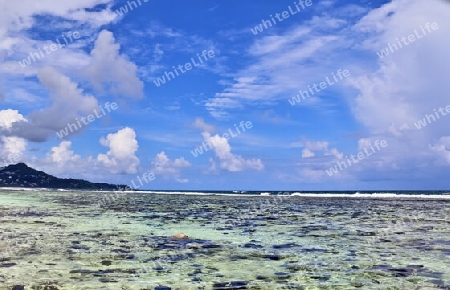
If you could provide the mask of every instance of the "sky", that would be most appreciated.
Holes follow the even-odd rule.
[[[449,189],[450,149],[450,103],[449,92],[450,0],[371,0],[252,1],[64,0],[28,0],[12,1],[0,0],[0,167],[22,161],[34,168],[64,178],[81,178],[96,182],[136,185],[137,189],[166,190],[408,190]]]

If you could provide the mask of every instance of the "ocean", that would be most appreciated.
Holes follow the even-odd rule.
[[[450,289],[450,219],[450,193],[443,191],[338,192],[206,191],[184,191],[102,192],[0,189],[0,289],[89,289],[322,289]],[[173,235],[181,233],[188,237],[176,239]]]

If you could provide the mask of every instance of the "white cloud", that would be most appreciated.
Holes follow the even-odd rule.
[[[99,27],[112,22],[117,18],[117,14],[110,10],[112,0],[70,0],[57,2],[50,0],[43,0],[38,3],[32,0],[24,0],[19,2],[10,2],[0,5],[0,55],[5,54],[7,55],[5,62],[0,65],[0,71],[6,71],[11,74],[18,74],[31,76],[36,74],[38,68],[42,65],[56,65],[69,63],[76,59],[77,63],[73,63],[74,66],[84,62],[85,59],[84,54],[73,51],[72,45],[66,47],[48,55],[23,69],[17,61],[27,57],[29,53],[36,52],[38,47],[42,48],[46,45],[56,43],[56,36],[62,40],[60,33],[71,31],[79,31],[88,36],[96,32]],[[31,39],[29,31],[33,28],[37,28],[36,16],[43,16],[54,19],[50,25],[39,26],[39,29],[45,31],[51,30],[54,36],[47,40],[35,39]],[[104,9],[93,11],[87,11],[86,8],[91,8],[100,4],[109,4]],[[81,45],[85,40],[76,40],[75,45]]]
[[[328,142],[320,141],[315,141],[317,142],[311,141],[305,141],[305,147],[306,147],[311,150],[316,151],[324,151],[328,149],[329,144]]]
[[[6,109],[8,110],[4,110],[0,111],[0,127],[9,129],[12,128],[12,124],[16,122],[22,121],[26,122],[27,121],[22,114],[20,114],[18,110]]]
[[[234,172],[237,171],[242,171],[246,169],[250,169],[263,170],[264,166],[260,159],[244,159],[242,156],[233,154],[231,151],[231,147],[228,142],[226,138],[221,137],[217,134],[213,136],[208,132],[206,131],[202,133],[205,142],[209,143],[214,145],[213,149],[220,162],[220,167],[223,169]]]
[[[1,163],[0,161],[1,166],[6,165],[3,163],[16,163],[21,160],[25,159],[24,153],[27,146],[27,142],[23,138],[13,137],[9,137],[1,136],[0,141],[0,157]]]
[[[217,97],[209,99],[205,104],[206,108],[213,117],[217,119],[223,119],[228,117],[229,115],[228,113],[223,110],[227,109],[231,109],[242,108],[242,105],[236,100],[228,97],[235,97],[238,95],[234,93],[223,93],[221,94],[216,94]]]
[[[53,100],[53,105],[50,109],[51,113],[60,112],[57,116],[59,118],[65,115],[73,115],[78,111],[85,114],[90,113],[98,107],[98,102],[94,97],[89,95],[85,96],[83,94],[83,90],[79,88],[77,84],[71,81],[70,78],[64,75],[51,67],[45,67],[39,71],[38,76],[41,83],[48,89]],[[67,109],[64,112],[63,109]]]
[[[211,133],[215,131],[215,127],[211,125],[206,124],[202,118],[196,118],[196,119],[193,124],[194,128],[198,128],[203,130],[204,131]]]
[[[427,176],[436,175],[440,168],[436,165],[444,166],[448,165],[448,152],[447,137],[450,133],[447,121],[442,118],[417,131],[413,123],[424,118],[425,114],[434,114],[434,110],[450,104],[447,96],[450,89],[450,83],[445,79],[450,67],[450,59],[441,57],[447,54],[446,48],[450,46],[450,39],[445,36],[450,34],[447,18],[450,13],[450,5],[444,1],[433,1],[433,6],[421,1],[395,0],[387,4],[372,10],[355,25],[334,34],[343,36],[330,47],[329,54],[345,59],[352,76],[348,79],[346,91],[342,98],[348,104],[356,119],[368,132],[358,142],[358,150],[362,150],[377,140],[387,140],[389,145],[380,152],[340,173],[338,178],[371,180],[380,177],[388,179],[398,178],[399,183],[405,180],[420,180]],[[303,142],[296,142],[291,147],[305,147],[302,154],[306,159],[299,163],[303,169],[318,170],[317,174],[306,171],[300,174],[312,174],[310,178],[319,178],[324,168],[331,165],[334,160],[344,158],[344,154],[335,148],[325,150],[324,155],[334,156],[333,160],[319,158],[317,151]],[[416,29],[420,33],[427,22],[437,22],[439,28],[384,58],[379,58],[377,52],[391,43],[396,43],[396,39],[414,34]],[[351,54],[345,53],[342,48],[351,48]],[[342,61],[336,61],[333,65],[342,67]],[[363,11],[352,7],[356,15]],[[316,75],[315,71],[307,69],[311,74]]]
[[[327,155],[331,155],[335,157],[337,159],[342,159],[344,156],[345,155],[337,150],[339,149],[334,148],[330,150],[329,150],[324,154]]]
[[[302,150],[302,158],[310,158],[315,156],[315,154],[311,151],[308,149],[306,148]]]
[[[203,129],[202,135],[204,139],[205,143],[209,143],[214,151],[216,156],[219,160],[220,168],[230,171],[242,171],[246,169],[250,169],[263,170],[264,166],[260,159],[251,159],[245,160],[242,156],[233,154],[231,151],[231,147],[227,139],[219,136],[218,134],[214,135],[211,134],[215,131],[215,127],[211,125],[205,123],[203,119],[198,117],[192,125],[196,128]],[[209,172],[216,172],[217,170],[216,163],[213,158],[210,158],[211,168],[210,166]]]
[[[136,174],[139,164],[139,159],[135,156],[138,146],[134,130],[130,128],[125,128],[115,133],[109,134],[105,138],[101,138],[100,143],[104,146],[110,149],[104,154],[99,154],[96,158],[92,156],[83,157],[74,152],[71,141],[63,141],[57,146],[52,147],[44,159],[39,159],[35,157],[28,158],[27,162],[33,167],[53,175],[82,178],[91,181],[106,182],[105,172],[118,175],[131,174]],[[120,183],[119,179],[124,180],[122,176],[117,176],[109,183]],[[125,183],[129,181],[125,179]]]
[[[157,174],[163,175],[165,178],[174,177],[177,182],[183,183],[187,183],[188,179],[180,179],[180,173],[183,168],[186,168],[192,166],[189,162],[182,157],[171,161],[164,151],[162,151],[156,155],[156,157],[152,160],[153,172]]]
[[[294,29],[291,34],[285,35],[273,35],[264,37],[258,40],[251,46],[249,50],[250,54],[255,55],[263,55],[275,52],[279,52],[282,48],[284,50],[286,46],[290,46],[295,42],[311,33],[311,28],[307,27],[301,27],[298,29]]]
[[[51,152],[48,156],[54,164],[55,164],[59,167],[64,167],[67,163],[71,163],[77,161],[81,159],[81,156],[79,155],[74,154],[74,151],[70,150],[70,148],[72,144],[72,142],[68,141],[62,141],[59,146],[53,147],[51,148]]]
[[[441,159],[447,160],[447,152],[444,145],[450,133],[447,120],[443,120],[445,116],[420,130],[416,130],[414,123],[424,118],[425,114],[434,114],[434,110],[449,105],[448,96],[450,84],[445,78],[450,68],[450,59],[441,56],[447,54],[447,49],[450,45],[448,19],[450,12],[450,5],[444,1],[433,1],[433,6],[418,0],[409,1],[396,0],[370,12],[355,25],[353,31],[367,35],[360,48],[368,52],[376,60],[378,67],[374,72],[367,72],[351,80],[351,84],[358,90],[359,94],[351,103],[351,108],[357,119],[370,130],[374,137],[362,139],[359,144],[360,149],[375,139],[389,138],[389,147],[383,150],[386,169],[411,168],[438,165],[442,165]],[[396,40],[414,34],[416,29],[422,37],[414,42],[400,47]],[[380,59],[376,53],[389,44],[396,44],[399,50]],[[428,22],[436,22],[439,28],[424,35],[421,29]]]
[[[383,6],[379,9],[373,10],[356,25],[355,29],[372,33],[367,39],[363,47],[373,53],[373,57],[377,58],[376,52],[385,47],[390,43],[396,43],[396,39],[413,34],[428,22],[436,22],[440,28],[428,34],[390,55],[378,60],[379,68],[376,72],[366,74],[354,79],[353,85],[361,92],[354,102],[352,107],[357,118],[365,125],[375,132],[384,132],[392,123],[398,126],[411,125],[425,114],[449,103],[446,99],[447,93],[450,89],[450,83],[445,80],[445,73],[450,67],[450,59],[440,57],[446,53],[446,49],[450,44],[450,40],[445,36],[450,34],[450,27],[446,24],[450,10],[450,5],[442,1],[434,1],[432,6],[417,0],[411,1],[397,0]],[[440,124],[441,128],[446,125]]]
[[[0,136],[0,156],[3,161],[11,162],[18,158],[12,158],[16,156],[20,158],[25,151],[27,144],[26,140],[22,138],[11,136]],[[9,109],[0,111],[0,127],[5,129],[8,131],[13,127],[13,123],[21,121],[28,121],[16,110]]]
[[[84,8],[91,8],[97,5],[112,3],[112,0],[69,0],[56,2],[52,0],[42,0],[37,3],[33,0],[23,0],[19,2],[11,2],[5,3],[0,11],[0,37],[3,41],[4,46],[8,41],[11,45],[15,39],[6,37],[9,30],[16,32],[31,28],[35,23],[35,15],[51,15],[55,17],[59,17],[66,19],[75,20],[90,26],[100,26],[109,23],[118,17],[116,14],[108,8],[101,11],[93,11],[87,12]],[[0,42],[0,49],[2,46]]]
[[[136,173],[140,162],[138,158],[135,154],[139,147],[136,139],[136,135],[134,130],[128,127],[127,127],[115,133],[108,134],[106,138],[102,138],[100,142],[104,147],[109,147],[109,151],[105,154],[98,154],[97,160],[107,168],[111,173],[130,173],[128,174]]]
[[[98,108],[98,102],[93,96],[87,95],[83,95],[83,90],[79,88],[77,84],[73,82],[66,76],[51,67],[45,67],[40,70],[38,74],[38,79],[49,92],[52,102],[51,106],[42,110],[35,111],[27,116],[28,122],[18,122],[14,123],[11,134],[31,141],[40,142],[44,141],[58,130],[62,129],[69,123],[75,123],[77,117],[81,115],[91,114],[94,110]]]
[[[313,20],[307,21],[279,35],[270,35],[255,39],[248,51],[252,61],[250,65],[236,72],[232,83],[227,85],[223,91],[216,94],[214,98],[209,100],[206,104],[207,109],[213,117],[220,119],[226,117],[229,110],[258,102],[258,104],[273,104],[274,101],[287,100],[297,94],[300,89],[306,90],[307,86],[331,74],[336,68],[328,63],[320,63],[319,55],[327,55],[339,42],[339,36],[323,33],[323,30],[333,31],[338,27],[339,19],[330,20],[327,15]],[[318,23],[327,24],[320,27],[316,27]],[[338,85],[332,88],[328,88],[328,91],[334,90]],[[321,31],[314,31],[316,28]]]
[[[314,141],[304,140],[300,142],[296,142],[292,145],[296,146],[298,145],[303,148],[302,153],[302,158],[311,158],[316,156],[314,152],[323,152],[324,157],[325,156],[332,155],[336,157],[334,158],[341,159],[343,158],[343,153],[341,153],[335,148],[329,149],[329,142],[321,141]]]
[[[85,72],[95,89],[101,91],[106,88],[110,92],[116,95],[121,95],[136,98],[143,98],[143,83],[137,76],[137,67],[133,62],[129,61],[125,55],[119,55],[120,45],[115,42],[115,38],[111,32],[104,30],[99,35],[93,50],[91,51],[92,63],[85,68]]]

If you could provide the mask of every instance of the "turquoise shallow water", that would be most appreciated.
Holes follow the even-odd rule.
[[[162,195],[146,193],[135,193],[118,195],[94,192],[44,192],[0,191],[0,289],[11,289],[13,285],[25,285],[27,289],[102,289],[154,289],[158,286],[167,286],[173,289],[450,289],[450,223],[448,219],[450,204],[448,200],[413,200],[390,198],[379,199],[335,197],[275,196],[226,196]],[[172,235],[181,232],[189,236],[186,240],[171,239]]]

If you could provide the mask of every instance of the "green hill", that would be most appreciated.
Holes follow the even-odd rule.
[[[23,163],[18,163],[18,164],[6,166],[0,169],[0,187],[21,187],[34,188],[32,187],[41,188],[87,190],[122,190],[126,188],[126,185],[116,185],[104,183],[92,183],[88,181],[79,179],[62,179],[48,174],[42,171],[38,171],[29,167]]]

